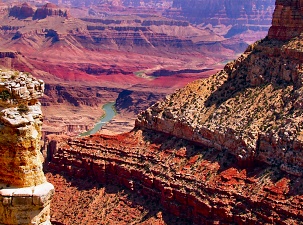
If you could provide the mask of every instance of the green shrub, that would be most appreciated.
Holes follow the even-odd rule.
[[[0,94],[0,99],[4,100],[2,101],[8,101],[6,100],[10,99],[11,96],[8,90],[3,90]]]
[[[17,107],[19,108],[17,109],[20,114],[24,114],[28,113],[29,109],[29,107],[27,105],[21,104]]]

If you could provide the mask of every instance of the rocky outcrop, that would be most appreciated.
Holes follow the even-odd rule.
[[[11,8],[9,12],[9,16],[11,16],[15,17],[19,19],[23,19],[31,17],[33,17],[35,12],[35,9],[27,3],[23,3],[22,5],[16,5]]]
[[[24,3],[20,5],[15,5],[11,8],[9,10],[9,16],[15,17],[21,20],[24,19],[28,18],[39,19],[43,19],[49,16],[68,17],[69,13],[66,9],[62,9],[55,5],[51,3],[46,4],[41,7],[36,8],[27,3]]]
[[[297,103],[302,101],[300,96],[302,85],[300,61],[297,54],[292,54],[290,48],[293,44],[287,43],[277,43],[276,41],[264,40],[250,47],[238,60],[226,65],[225,69],[208,80],[199,80],[189,85],[184,89],[169,96],[162,102],[157,103],[139,116],[136,122],[136,126],[168,133],[183,138],[220,150],[227,149],[239,159],[239,163],[250,162],[257,160],[273,165],[280,166],[283,171],[285,167],[291,173],[301,176],[303,167],[301,163],[301,153],[297,150],[302,148],[301,136],[300,132],[301,128],[299,121],[301,121],[300,107]]]
[[[269,35],[268,33],[269,38],[273,39],[284,40],[288,40],[301,34],[303,30],[302,27],[303,23],[301,17],[302,19],[302,11],[303,5],[302,1],[297,0],[289,1],[285,1],[280,0],[276,1],[276,7],[273,15],[272,26],[269,31]]]
[[[18,225],[22,224],[26,225],[37,224],[46,225],[50,225],[50,202],[52,198],[54,191],[54,186],[51,184],[46,182],[40,185],[24,188],[11,188],[1,187],[0,192],[0,220],[1,224]]]
[[[236,158],[226,151],[219,151],[197,145],[191,142],[157,132],[135,130],[128,134],[113,136],[96,136],[58,141],[50,140],[48,146],[48,158],[49,162],[47,167],[49,171],[58,172],[74,179],[85,179],[89,177],[100,184],[111,184],[120,185],[138,194],[160,203],[164,209],[180,219],[185,218],[194,224],[220,223],[229,224],[233,223],[240,224],[259,224],[271,223],[298,224],[302,219],[302,209],[301,204],[303,200],[297,183],[301,182],[301,178],[281,172],[278,168],[265,165],[256,167],[249,170],[235,166]],[[56,221],[62,221],[66,216],[65,212],[56,207],[56,214],[62,217],[56,217]],[[72,215],[68,223],[73,223],[81,218]],[[103,219],[102,213],[95,213],[94,220]],[[55,202],[63,207],[61,202]],[[84,207],[91,208],[90,204]],[[98,208],[95,212],[101,212]]]
[[[284,42],[285,36],[273,36],[271,31],[275,28],[275,18],[269,37],[262,40],[252,45],[236,60],[226,65],[224,70],[207,80],[199,80],[190,84],[185,88],[168,97],[162,102],[156,104],[139,116],[136,122],[136,126],[172,134],[178,137],[187,139],[218,150],[226,149],[238,158],[240,164],[248,165],[257,160],[270,165],[279,166],[281,170],[299,176],[303,176],[302,152],[302,140],[301,133],[302,129],[301,122],[302,62],[302,52],[300,36]],[[276,17],[278,15],[277,11],[281,6],[279,1],[277,1]],[[287,7],[289,13],[297,13],[291,8]],[[292,1],[292,5],[298,5],[300,1]],[[282,21],[284,17],[282,12]]]
[[[0,159],[1,163],[0,168],[0,224],[50,224],[50,201],[54,191],[54,187],[46,181],[42,167],[43,157],[40,151],[40,147],[42,120],[42,114],[40,104],[37,98],[42,97],[44,89],[44,81],[35,79],[30,75],[20,72],[5,71],[1,70],[0,73],[1,78],[0,87],[0,107],[1,111],[0,122]]]
[[[68,11],[63,9],[57,8],[59,7],[51,3],[47,3],[46,5],[42,6],[42,7],[37,9],[35,13],[33,18],[36,19],[43,19],[47,17],[48,16],[55,16],[64,17],[68,17],[69,15]]]

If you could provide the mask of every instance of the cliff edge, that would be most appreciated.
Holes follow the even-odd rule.
[[[38,98],[42,97],[44,89],[44,81],[36,79],[30,75],[21,72],[17,72],[0,70],[0,162],[0,224],[50,224],[50,201],[54,192],[54,187],[46,181],[42,167],[43,157],[40,151],[41,130],[42,124],[42,112]]]
[[[227,150],[238,158],[239,163],[247,165],[259,161],[271,165],[279,166],[281,170],[299,176],[303,176],[303,157],[302,152],[303,142],[302,111],[303,53],[301,34],[302,30],[299,18],[302,14],[300,1],[277,1],[274,15],[273,24],[266,38],[248,47],[246,51],[236,60],[227,64],[223,70],[206,80],[198,80],[169,96],[164,101],[159,102],[140,114],[136,122],[137,127],[149,129],[171,134],[219,150]],[[295,34],[292,30],[296,30]]]

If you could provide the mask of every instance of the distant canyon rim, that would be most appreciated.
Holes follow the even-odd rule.
[[[191,1],[197,5],[197,11],[182,1],[164,1],[109,1],[95,5],[93,1],[71,1],[68,6],[65,1],[55,1],[45,4],[40,1],[32,1],[28,3],[14,3],[8,7],[9,1],[2,1],[1,6],[0,39],[0,64],[6,68],[29,72],[46,82],[45,97],[41,100],[45,118],[43,127],[44,135],[53,133],[60,134],[76,135],[91,128],[103,114],[102,107],[105,103],[116,101],[117,116],[102,129],[102,133],[114,134],[128,131],[133,128],[136,114],[177,89],[196,79],[208,77],[223,68],[224,64],[233,59],[251,43],[266,36],[270,23],[275,1],[252,1],[248,4],[234,6],[228,1]],[[205,15],[205,6],[206,2],[211,10]]]

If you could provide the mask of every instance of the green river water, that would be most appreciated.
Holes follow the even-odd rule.
[[[94,134],[98,131],[111,120],[113,119],[116,114],[115,107],[114,108],[115,102],[110,102],[104,105],[103,105],[102,109],[104,110],[105,114],[95,126],[94,128],[86,132],[81,134],[80,136],[85,136],[89,135]]]

